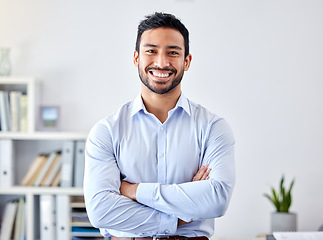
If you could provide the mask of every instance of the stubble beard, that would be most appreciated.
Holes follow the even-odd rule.
[[[144,73],[143,69],[142,71],[139,64],[138,67],[138,72],[142,83],[151,91],[157,94],[165,94],[169,92],[175,88],[180,84],[184,74],[184,69],[180,72],[178,74],[172,81],[171,85],[169,87],[159,88],[152,86],[150,83],[148,75],[149,74],[147,68],[146,68]],[[166,85],[167,82],[159,82],[158,84],[159,86],[164,85]],[[175,74],[177,74],[177,72],[172,73]],[[164,69],[158,69],[161,70],[166,70]]]

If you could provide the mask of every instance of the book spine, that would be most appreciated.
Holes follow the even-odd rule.
[[[85,157],[84,153],[85,145],[85,141],[78,141],[76,142],[75,151],[75,158],[74,177],[74,186],[77,187],[83,187],[84,168],[85,166]]]
[[[55,213],[55,196],[53,195],[49,195],[45,194],[47,195],[40,195],[40,228],[40,234],[41,240],[54,240],[56,239],[55,218],[56,218]]]
[[[67,141],[65,142],[64,143],[62,153],[62,165],[61,180],[61,184],[60,182],[61,187],[72,187],[73,185],[73,177],[74,157],[74,141]]]
[[[9,107],[9,103],[8,92],[4,91],[0,91],[0,108],[1,126],[1,131],[10,131],[10,118]]]
[[[70,204],[69,196],[67,195],[57,195],[56,198],[56,233],[57,239],[64,240],[68,240],[70,237],[70,225],[69,227],[70,219]]]

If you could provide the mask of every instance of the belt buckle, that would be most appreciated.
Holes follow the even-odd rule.
[[[154,237],[151,239],[155,240],[164,239],[168,239],[171,237],[169,236],[153,236]]]
[[[153,236],[152,239],[154,240],[165,239],[169,239],[172,237],[170,236]]]
[[[171,240],[172,239],[177,240],[181,239],[186,240],[189,238],[180,236],[175,236],[169,235],[171,236],[153,236],[152,239],[153,240],[167,239]]]

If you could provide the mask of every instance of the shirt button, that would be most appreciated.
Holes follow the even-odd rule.
[[[162,126],[160,130],[163,131],[164,131],[164,128]]]
[[[166,235],[167,234],[171,232],[168,230],[165,231]]]
[[[160,153],[159,156],[160,157],[164,157],[164,153]]]

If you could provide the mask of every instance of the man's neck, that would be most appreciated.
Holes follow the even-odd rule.
[[[168,116],[168,112],[175,107],[179,98],[181,94],[180,86],[178,86],[178,89],[172,89],[175,90],[165,94],[157,94],[152,92],[145,87],[142,88],[142,92],[141,95],[145,106],[148,112],[153,114],[163,123],[167,120]]]

